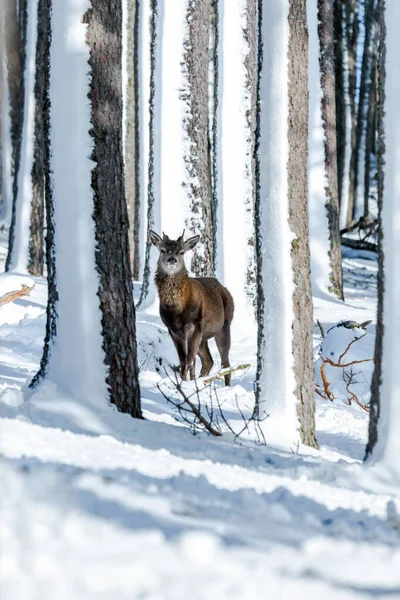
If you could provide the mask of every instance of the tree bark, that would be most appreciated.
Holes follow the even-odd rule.
[[[18,192],[18,176],[21,154],[22,133],[24,113],[24,88],[25,50],[27,15],[27,0],[19,0],[18,9],[16,0],[10,0],[6,5],[5,21],[7,25],[6,30],[6,35],[9,94],[10,98],[12,153],[13,197],[8,250],[5,268],[7,272],[10,267],[14,242],[17,198]]]
[[[51,27],[51,16],[52,0],[40,0],[39,9],[40,13],[39,24],[41,34],[43,38],[41,49],[43,53],[41,65],[43,82],[42,101],[42,141],[44,182],[45,188],[44,192],[46,213],[46,255],[48,296],[46,312],[46,329],[43,353],[39,370],[29,386],[33,388],[46,376],[50,355],[50,349],[57,332],[57,307],[58,297],[56,271],[55,246],[55,228],[54,209],[50,162],[50,52],[52,32]]]
[[[92,0],[92,6],[86,17],[88,25],[87,39],[90,49],[90,64],[92,71],[90,89],[92,133],[94,144],[92,159],[96,164],[92,172],[92,186],[94,194],[94,214],[96,245],[96,263],[100,279],[99,298],[102,315],[103,345],[108,372],[107,381],[111,400],[121,412],[127,412],[136,418],[141,418],[135,323],[135,312],[132,289],[132,276],[129,247],[129,224],[125,196],[122,139],[122,82],[121,78],[122,50],[122,8],[119,2],[112,3],[112,11],[108,0]]]
[[[188,105],[188,114],[185,118],[184,126],[191,143],[189,152],[185,157],[186,169],[189,177],[188,190],[191,214],[188,224],[189,232],[201,235],[201,246],[195,249],[192,261],[192,269],[197,276],[210,276],[214,273],[215,263],[214,233],[215,225],[215,212],[213,208],[211,185],[211,156],[209,151],[208,92],[209,48],[211,5],[211,0],[188,0],[187,20],[188,26],[188,36],[184,43],[183,67],[186,69],[188,86],[182,97]]]
[[[377,441],[378,431],[378,423],[380,415],[380,393],[382,377],[383,335],[384,335],[383,306],[385,284],[384,277],[384,264],[382,214],[384,185],[385,139],[384,120],[385,112],[386,54],[385,0],[378,0],[377,13],[379,33],[378,72],[378,133],[377,148],[378,170],[378,303],[374,361],[374,371],[371,384],[370,417],[368,443],[366,449],[366,458],[371,454]]]
[[[126,95],[125,136],[125,179],[126,197],[129,221],[129,234],[130,256],[134,280],[139,278],[139,225],[138,221],[140,196],[139,181],[139,127],[138,120],[139,116],[138,57],[139,0],[127,0],[128,11],[126,17],[127,21],[126,50],[127,87],[125,91]]]
[[[377,54],[378,36],[377,9],[371,17],[373,20],[373,38],[370,58],[371,62],[368,87],[368,99],[367,101],[368,109],[366,117],[366,133],[365,156],[364,202],[364,217],[369,217],[369,202],[371,171],[371,154],[376,152],[376,142],[375,144],[377,129],[376,119],[377,97],[377,64],[378,58]]]
[[[356,91],[357,89],[357,67],[356,63],[357,55],[357,48],[359,33],[359,0],[348,0],[345,5],[346,17],[346,37],[348,57],[349,96],[351,112],[351,153],[349,179],[349,192],[347,212],[346,226],[350,226],[354,219],[355,211],[356,185],[355,175],[356,169],[356,135],[357,113]]]
[[[293,301],[294,317],[293,326],[293,349],[296,386],[295,394],[298,401],[297,407],[302,442],[313,447],[317,447],[315,431],[314,378],[312,343],[312,296],[311,292],[307,176],[308,136],[308,40],[306,6],[306,0],[289,0],[289,47],[288,51],[289,67],[289,82],[288,86],[289,102],[288,136],[289,144],[288,177],[289,207],[289,226],[296,238],[292,241],[291,256],[292,260],[294,288]]]
[[[330,245],[329,253],[331,272],[330,276],[331,284],[331,290],[338,298],[343,299],[343,288],[342,261],[340,239],[340,225],[337,158],[336,117],[335,78],[335,70],[333,4],[331,0],[318,0],[318,27],[320,46],[320,55],[319,59],[322,94],[321,108],[324,131],[325,167],[327,181],[326,192],[326,206],[328,218]]]
[[[45,157],[46,153],[45,142],[45,94],[46,78],[47,74],[44,64],[48,58],[47,38],[48,34],[47,29],[48,25],[47,18],[48,4],[47,0],[38,0],[38,32],[36,53],[35,97],[35,121],[34,144],[34,159],[32,171],[32,183],[33,193],[31,209],[29,255],[28,271],[34,275],[43,275],[44,259],[44,209],[45,187]]]
[[[346,131],[345,125],[346,119],[344,72],[343,23],[344,19],[343,0],[334,0],[333,8],[334,46],[335,82],[336,118],[337,159],[337,168],[338,190],[339,207],[341,208],[342,202],[342,194],[345,163]]]

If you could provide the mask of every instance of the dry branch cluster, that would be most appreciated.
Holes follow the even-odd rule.
[[[321,362],[320,369],[321,377],[323,385],[321,391],[319,384],[316,384],[315,392],[324,399],[332,401],[336,399],[330,387],[330,383],[326,375],[325,369],[327,365],[343,369],[343,377],[348,395],[348,401],[350,405],[354,401],[364,410],[369,412],[369,406],[363,403],[354,392],[350,390],[350,386],[355,383],[354,379],[356,374],[353,369],[354,365],[373,361],[373,358],[346,361],[344,361],[352,345],[364,338],[368,333],[364,333],[362,336],[356,337],[349,343],[344,351],[339,357],[337,361],[335,361],[328,357],[324,357],[320,351]],[[322,337],[324,337],[324,333],[321,324],[318,322]],[[344,371],[347,367],[351,370],[348,372]]]

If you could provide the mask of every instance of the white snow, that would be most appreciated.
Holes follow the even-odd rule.
[[[386,64],[387,77],[386,82],[385,116],[386,146],[384,171],[385,179],[383,206],[383,242],[385,277],[385,288],[383,314],[384,329],[382,367],[382,383],[380,391],[380,417],[378,429],[378,441],[373,453],[373,459],[379,463],[388,471],[390,478],[396,478],[400,483],[400,439],[399,435],[400,419],[400,384],[398,374],[398,357],[400,349],[400,328],[399,307],[400,281],[398,275],[400,267],[400,207],[399,203],[400,183],[400,114],[398,101],[400,90],[400,39],[396,25],[400,18],[400,6],[397,0],[388,0],[386,4],[387,49]]]
[[[264,284],[263,346],[261,350],[262,368],[260,379],[260,416],[270,415],[263,422],[267,439],[277,441],[286,446],[297,443],[299,438],[296,409],[295,384],[293,369],[292,336],[293,309],[292,304],[293,285],[290,249],[293,235],[289,228],[287,167],[288,155],[288,100],[287,96],[288,82],[288,2],[274,0],[270,2],[263,2],[262,28],[263,46],[263,62],[261,76],[260,157],[260,213],[263,263],[261,277]]]
[[[322,90],[320,80],[320,72],[319,59],[320,51],[318,29],[317,0],[307,0],[307,18],[309,37],[309,50],[308,54],[309,62],[308,76],[309,80],[309,144],[308,167],[308,189],[311,267],[311,278],[313,294],[326,293],[331,285],[330,278],[331,270],[328,253],[330,248],[327,210],[325,206],[327,200],[326,195],[327,178],[325,168],[325,155],[324,144],[325,136],[321,112]]]
[[[52,34],[50,88],[51,106],[51,161],[54,207],[57,286],[59,297],[57,304],[57,334],[51,349],[48,377],[60,393],[65,393],[86,405],[103,403],[107,397],[105,378],[104,353],[102,349],[99,300],[97,294],[99,280],[94,261],[95,246],[93,212],[93,193],[91,187],[91,171],[93,164],[91,160],[92,142],[89,134],[90,124],[90,108],[87,96],[89,89],[89,48],[86,42],[86,26],[82,22],[83,15],[90,6],[89,0],[66,0],[61,3],[55,3],[52,10]],[[45,395],[50,383],[40,385],[34,396],[41,397],[43,385]]]
[[[43,278],[34,278],[36,285],[31,297],[0,308],[0,423],[1,479],[7,493],[2,495],[0,532],[2,599],[41,600],[48,597],[79,600],[141,598],[201,599],[208,597],[247,599],[284,598],[348,600],[383,596],[397,597],[400,587],[399,489],[375,481],[361,464],[366,442],[368,415],[355,405],[317,400],[317,428],[320,451],[299,446],[297,453],[281,451],[243,440],[235,444],[228,433],[218,440],[202,434],[193,438],[187,427],[174,421],[175,412],[160,395],[155,384],[167,384],[162,369],[157,374],[155,357],[162,355],[167,364],[174,361],[174,349],[159,318],[138,314],[140,380],[145,421],[134,420],[105,404],[91,407],[91,422],[86,416],[66,419],[64,409],[70,398],[49,385],[42,393],[41,407],[37,396],[25,401],[20,389],[30,380],[40,360],[45,324],[46,285]],[[252,408],[256,358],[253,339],[233,337],[232,360],[235,364],[250,360],[250,370],[233,374],[231,391],[218,384],[216,390],[231,422],[241,423],[235,398],[247,415]],[[374,316],[375,300],[356,284],[345,287],[352,300],[347,304],[316,298],[316,315],[326,328],[341,319],[366,320]],[[346,259],[361,284],[365,277],[360,259]],[[373,351],[374,338],[369,335],[367,351]],[[1,288],[8,285],[9,276],[0,277]],[[85,402],[73,406],[88,411]]]
[[[21,149],[21,155],[18,176],[18,191],[15,209],[15,227],[13,251],[11,258],[9,270],[21,273],[27,273],[29,258],[30,221],[32,196],[33,192],[32,175],[34,144],[35,108],[34,86],[35,82],[36,51],[37,29],[38,0],[32,0],[27,7],[27,28],[26,51],[24,78],[25,91]]]
[[[250,93],[246,88],[246,69],[244,61],[249,49],[243,33],[247,26],[246,11],[246,0],[239,0],[235,2],[225,0],[220,2],[219,11],[220,54],[219,59],[219,145],[218,149],[220,168],[218,175],[219,190],[218,207],[218,216],[217,277],[230,291],[235,299],[235,309],[242,317],[234,323],[245,331],[254,325],[255,316],[251,298],[246,294],[248,269],[251,263],[251,254],[254,247],[249,245],[249,240],[253,235],[253,222],[251,132],[246,120],[246,113],[251,107]]]

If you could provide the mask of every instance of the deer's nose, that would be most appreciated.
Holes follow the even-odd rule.
[[[169,263],[173,264],[177,262],[177,259],[175,257],[171,257],[168,259],[168,263]]]

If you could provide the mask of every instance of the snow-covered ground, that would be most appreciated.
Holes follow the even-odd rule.
[[[301,447],[286,452],[245,440],[234,442],[231,433],[217,439],[204,434],[193,436],[188,428],[175,420],[175,413],[156,388],[166,377],[154,357],[163,354],[163,366],[174,353],[157,316],[138,313],[142,400],[145,420],[140,422],[100,404],[90,417],[68,410],[68,399],[52,396],[52,388],[41,387],[41,396],[24,401],[21,391],[36,371],[41,355],[45,323],[46,284],[44,279],[34,278],[36,286],[30,296],[0,308],[0,448],[1,452],[0,591],[1,600],[56,600],[193,599],[313,599],[400,598],[400,490],[386,486],[361,465],[367,436],[368,414],[355,404],[349,406],[339,396],[333,403],[316,396],[319,451]],[[372,321],[366,337],[372,357],[375,323],[376,263],[368,258],[355,258],[354,251],[345,250],[346,303],[315,298],[315,315],[327,330],[341,320]],[[233,333],[232,364],[251,363],[250,369],[232,375],[232,389],[227,391],[217,382],[218,393],[230,423],[240,420],[236,402],[248,415],[252,408],[255,367],[255,337],[239,337]],[[315,327],[316,356],[321,337]],[[4,260],[4,232],[0,256]]]

